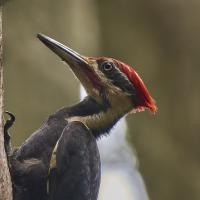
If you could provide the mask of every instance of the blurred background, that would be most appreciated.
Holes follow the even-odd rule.
[[[186,200],[190,199],[195,200],[200,199],[200,93],[200,61],[199,57],[200,47],[200,1],[196,0],[153,0],[149,1],[143,0],[61,0],[57,1],[43,0],[11,0],[4,6],[3,27],[4,32],[5,94],[5,108],[15,114],[17,119],[15,125],[12,129],[14,145],[20,145],[33,131],[37,129],[48,115],[61,107],[73,104],[79,100],[79,83],[65,65],[49,50],[36,39],[36,33],[41,32],[65,44],[84,55],[97,56],[104,55],[122,60],[135,68],[147,85],[157,103],[159,109],[155,116],[146,112],[129,115],[127,119],[128,127],[127,141],[135,148],[139,162],[139,169],[143,177],[150,199],[155,200]]]

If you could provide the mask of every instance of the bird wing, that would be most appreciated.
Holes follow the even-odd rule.
[[[57,141],[61,135],[62,132],[64,128],[67,124],[67,121],[64,119],[67,118],[67,111],[63,112],[68,108],[64,108],[49,116],[48,118],[39,129],[34,132],[19,148],[15,153],[15,155],[16,159],[21,160],[25,160],[33,158],[35,158],[40,160],[47,166],[49,165],[50,157],[51,159],[51,154],[54,148]]]
[[[43,200],[47,200],[46,184],[48,175],[49,163],[53,149],[57,141],[61,135],[64,128],[67,124],[66,120],[68,113],[68,108],[62,108],[55,113],[49,116],[48,118],[39,129],[32,134],[20,147],[13,151],[9,161],[10,161],[10,170],[13,182],[14,187],[13,188],[14,199]]]
[[[64,129],[60,138],[53,152],[50,166],[51,166],[49,177],[49,184],[48,182],[50,200],[56,199],[63,200],[69,199],[72,200],[96,200],[98,195],[99,188],[100,182],[100,159],[99,152],[97,147],[96,140],[89,130],[82,122],[75,121],[69,123]]]

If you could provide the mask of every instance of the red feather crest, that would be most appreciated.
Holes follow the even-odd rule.
[[[147,88],[144,83],[140,77],[133,68],[122,62],[115,60],[114,60],[121,71],[127,76],[129,80],[134,86],[136,90],[136,97],[135,102],[136,106],[133,110],[133,112],[137,112],[144,111],[145,108],[148,108],[151,112],[155,113],[157,111],[157,107],[154,100],[151,96]]]

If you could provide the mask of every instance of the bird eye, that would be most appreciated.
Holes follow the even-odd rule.
[[[103,70],[105,71],[109,71],[113,69],[113,64],[110,62],[103,62],[102,65]]]

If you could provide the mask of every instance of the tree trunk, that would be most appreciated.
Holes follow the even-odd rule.
[[[4,146],[4,141],[3,122],[3,51],[2,28],[2,6],[0,3],[0,200],[12,200],[12,187],[10,175],[8,167],[8,164]]]

